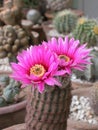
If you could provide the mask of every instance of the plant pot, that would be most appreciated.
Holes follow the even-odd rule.
[[[77,121],[69,119],[68,120],[68,126],[69,126],[74,129],[79,130],[98,130],[98,124],[91,124],[81,121]],[[93,89],[92,87],[88,88],[83,88],[75,90],[72,91],[72,95],[75,96],[73,95],[78,95],[79,97],[84,96],[85,97],[89,97],[90,99],[90,94]]]
[[[15,124],[23,123],[24,122],[26,110],[25,111],[26,104],[26,100],[24,101],[22,101],[18,103],[8,106],[0,108],[0,130],[4,128],[8,127]]]
[[[55,30],[52,24],[52,21],[51,20],[49,21],[43,22],[42,24],[43,30],[45,34],[47,40],[49,40],[53,37],[58,37],[56,38],[61,37],[65,37],[65,34],[61,34],[56,31],[56,28]]]
[[[4,129],[3,130],[26,130],[26,124],[24,123],[22,124],[15,125]],[[73,129],[69,127],[69,128],[66,129],[68,130],[76,130],[74,129]],[[17,129],[17,128],[18,128],[19,129]]]
[[[32,129],[41,130],[47,130],[48,127],[48,130],[66,130],[67,124],[67,120],[69,112],[70,105],[71,101],[71,95],[70,86],[71,88],[70,80],[67,78],[62,78],[62,80],[61,80],[63,84],[60,88],[56,86],[52,87],[50,86],[46,86],[46,90],[42,94],[37,91],[39,90],[36,89],[32,90],[32,87],[28,95],[27,106],[26,111],[27,109],[26,121],[25,119],[26,125],[26,130],[34,130]]]
[[[83,88],[92,87],[93,85],[93,83],[92,82],[88,82],[84,81],[85,82],[81,81],[83,82],[76,81],[72,81],[72,87],[73,91],[75,89]]]
[[[54,17],[56,13],[51,11],[52,10],[47,10],[49,11],[46,11],[45,15],[48,20],[52,20]],[[83,16],[84,13],[82,12],[84,11],[72,9],[73,12],[77,14],[78,18],[79,17]]]

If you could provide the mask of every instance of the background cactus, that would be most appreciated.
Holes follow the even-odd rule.
[[[28,11],[26,17],[27,19],[33,22],[33,24],[37,24],[42,22],[42,17],[39,11],[35,9],[32,9]]]
[[[92,91],[91,92],[91,98],[90,102],[96,116],[97,115],[98,117],[98,82],[96,82],[93,87]]]
[[[64,9],[70,7],[71,0],[47,0],[47,4],[48,8],[49,8],[53,11],[59,11]]]
[[[60,12],[59,12],[55,17],[53,21],[54,25],[54,26],[59,33],[68,33],[72,32],[76,25],[77,21],[77,15],[70,10],[64,10]]]
[[[26,49],[24,48],[28,47],[29,43],[29,37],[24,29],[17,25],[14,26],[10,25],[6,25],[2,27],[0,27],[0,58],[8,57],[11,58],[12,56],[16,56],[17,52],[18,52],[22,49]]]
[[[10,77],[6,75],[6,77],[4,74],[3,78],[0,78],[0,80],[4,82],[5,79],[5,82],[8,82],[4,85],[6,86],[1,87],[3,86],[0,84],[1,86],[0,87],[0,107],[2,107],[8,105],[12,103],[18,102],[20,99],[19,94],[21,90],[20,86],[22,85],[18,82],[10,78],[8,78]],[[17,96],[18,94],[18,98]],[[2,90],[1,88],[2,87]]]
[[[20,84],[17,82],[13,80],[13,82],[12,82],[5,88],[4,88],[3,92],[3,96],[5,99],[7,103],[11,103],[15,101],[15,97],[18,93],[19,95],[20,89]]]
[[[88,43],[88,47],[97,46],[98,44],[98,25],[97,21],[93,19],[81,18],[80,18],[76,27],[74,31],[73,30],[73,35],[75,39],[79,39],[81,43],[81,44],[86,43]]]
[[[98,48],[96,47],[97,48],[92,48],[91,55],[92,56],[91,63],[93,64],[88,64],[85,71],[81,72],[80,71],[76,71],[74,72],[76,76],[76,78],[82,79],[85,80],[94,82],[98,80]]]

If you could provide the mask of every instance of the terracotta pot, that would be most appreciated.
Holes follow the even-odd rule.
[[[2,129],[10,126],[16,124],[23,123],[24,122],[26,110],[25,111],[26,104],[26,100],[24,101],[22,101],[16,104],[4,107],[1,107],[0,110],[0,130],[2,130]]]
[[[76,89],[89,87],[92,87],[94,83],[91,82],[87,82],[83,81],[85,82],[72,81],[72,88],[73,90]]]
[[[98,130],[98,124],[94,125],[95,124],[91,124],[81,121],[77,121],[69,119],[68,120],[68,126],[69,126],[74,129],[77,130]],[[94,89],[91,87],[89,88],[83,88],[75,90],[72,91],[72,95],[78,95],[79,97],[82,96],[86,97],[90,97],[90,92]]]
[[[52,21],[50,20],[42,23],[43,30],[45,34],[46,39],[49,40],[51,39],[51,36],[48,35],[49,31],[54,28],[52,26],[51,28]]]
[[[19,125],[15,125],[8,128],[2,130],[26,130],[26,125],[24,124],[17,124]],[[68,127],[67,130],[75,130],[75,129]]]
[[[52,20],[54,17],[55,13],[50,10],[46,11],[45,15],[48,20]],[[72,9],[73,12],[76,13],[77,16],[80,17],[84,15],[83,11],[80,10],[76,10]]]

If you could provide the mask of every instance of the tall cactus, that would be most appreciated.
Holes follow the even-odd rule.
[[[79,39],[81,43],[81,44],[86,43],[88,43],[88,47],[97,46],[98,42],[98,24],[96,20],[94,19],[80,18],[76,27],[74,31],[73,30],[73,35],[75,39]]]
[[[77,15],[70,10],[64,10],[58,13],[57,14],[54,19],[54,21],[53,19],[54,26],[59,33],[68,33],[72,32],[76,25],[77,21]]]

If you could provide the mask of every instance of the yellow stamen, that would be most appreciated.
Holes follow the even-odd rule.
[[[30,74],[32,74],[38,77],[39,77],[43,76],[46,71],[43,65],[37,64],[34,65],[34,66],[30,68]]]
[[[94,33],[98,35],[98,26],[94,26],[94,30],[93,28]]]
[[[71,61],[70,60],[70,58],[64,55],[59,55],[59,58],[62,59],[63,59],[67,62]]]

